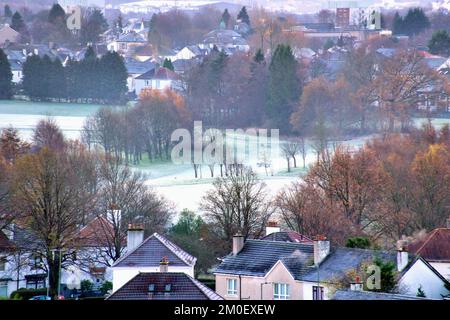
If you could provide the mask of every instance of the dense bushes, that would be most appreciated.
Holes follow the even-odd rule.
[[[47,290],[46,288],[36,289],[31,289],[21,288],[11,293],[10,297],[11,299],[28,300],[33,297],[35,296],[42,295],[47,295]]]

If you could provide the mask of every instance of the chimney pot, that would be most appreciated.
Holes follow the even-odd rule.
[[[169,261],[167,257],[163,257],[160,262],[160,272],[168,272],[168,269]]]
[[[235,234],[237,235],[233,236],[233,254],[234,256],[238,254],[242,249],[244,245],[244,239],[243,235],[239,234]]]
[[[130,252],[140,245],[143,242],[144,238],[144,228],[143,224],[137,223],[135,224],[129,224],[128,226],[127,239],[127,251]]]
[[[275,221],[268,221],[266,228],[266,236],[269,235],[273,233],[280,232],[280,227],[279,227],[277,222]]]
[[[314,264],[317,265],[321,263],[328,255],[330,252],[330,241],[326,240],[326,237],[322,235],[317,235],[314,240],[313,242],[314,260]]]
[[[408,265],[409,261],[409,257],[408,253],[404,247],[402,248],[400,248],[397,252],[397,270],[400,272]]]

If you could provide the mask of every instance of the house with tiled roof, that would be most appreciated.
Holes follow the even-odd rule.
[[[224,300],[218,294],[197,280],[183,272],[167,272],[162,271],[158,272],[147,272],[139,273],[126,283],[120,288],[107,298],[107,300]]]
[[[446,279],[426,260],[420,256],[416,256],[412,262],[401,272],[398,282],[398,289],[401,293],[414,296],[418,294],[420,288],[427,298],[436,299],[442,299],[450,294],[450,282]]]
[[[180,78],[178,74],[171,70],[164,67],[157,67],[135,78],[135,93],[139,96],[143,89],[152,89],[161,90],[170,89],[177,90],[180,86]]]
[[[107,46],[108,50],[117,52],[120,54],[129,56],[133,55],[136,49],[143,46],[147,44],[147,40],[145,36],[142,35],[135,32],[129,32],[121,35],[116,39],[110,42]]]
[[[113,292],[116,291],[136,275],[142,272],[156,272],[160,271],[161,261],[165,261],[167,265],[167,272],[179,272],[184,273],[192,277],[194,276],[194,269],[197,259],[160,234],[154,233],[143,241],[143,233],[135,237],[136,240],[128,244],[127,253],[115,262],[112,267],[113,281]]]
[[[0,28],[0,46],[2,46],[6,43],[14,43],[19,41],[20,37],[20,33],[13,29],[7,24],[1,27]]]
[[[12,292],[20,288],[41,288],[45,287],[47,275],[40,267],[42,261],[40,256],[36,253],[39,246],[39,241],[29,232],[24,228],[15,223],[0,231],[0,297],[9,297]]]
[[[436,228],[423,238],[416,241],[408,245],[408,250],[411,254],[419,256],[425,259],[431,265],[444,277],[450,281],[450,225],[447,228]],[[448,225],[450,222],[447,222]]]
[[[258,300],[316,300],[331,299],[335,291],[341,288],[343,282],[348,281],[350,272],[362,272],[363,268],[377,259],[394,264],[396,268],[396,273],[400,279],[400,285],[404,288],[407,283],[420,284],[432,279],[424,275],[434,271],[427,265],[426,272],[422,269],[422,274],[408,270],[421,270],[416,265],[417,259],[412,261],[405,250],[389,251],[341,247],[331,247],[329,242],[323,237],[318,237],[310,242],[291,241],[287,235],[280,232],[269,233],[264,239],[248,239],[244,242],[243,236],[238,235],[233,238],[233,251],[223,259],[221,263],[214,270],[216,281],[216,292],[227,300],[239,300],[243,299]],[[413,291],[402,291],[405,295],[416,296],[417,288]],[[429,292],[430,298],[439,299],[430,288],[425,287]],[[439,286],[444,288],[442,278]],[[440,292],[446,294],[445,290]]]
[[[135,91],[135,78],[136,78],[156,68],[155,64],[149,60],[145,61],[140,61],[130,57],[124,59],[126,69],[128,74],[127,83],[128,91],[131,92]]]
[[[409,253],[414,259],[403,272],[399,281],[401,289],[404,293],[415,294],[420,286],[427,296],[427,297],[439,299],[443,296],[450,294],[449,290],[450,286],[450,217],[447,221],[447,228],[437,228],[433,230],[428,234],[406,245]]]

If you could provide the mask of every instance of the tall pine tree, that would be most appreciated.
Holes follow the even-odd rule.
[[[99,62],[99,97],[103,102],[110,103],[121,103],[127,91],[127,80],[128,74],[122,57],[117,52],[108,52],[102,56]]]
[[[269,76],[268,93],[266,105],[266,114],[269,127],[276,129],[280,129],[280,132],[285,133],[290,132],[290,123],[289,119],[291,115],[294,106],[298,101],[301,92],[300,83],[297,72],[298,64],[293,54],[290,46],[281,44],[275,50],[269,68]]]
[[[250,18],[247,12],[247,10],[245,6],[243,6],[238,15],[237,18],[243,22],[247,23],[250,27]]]
[[[4,7],[4,16],[8,18],[12,17],[12,13],[13,14],[9,5],[6,4]]]
[[[224,22],[225,26],[225,28],[229,29],[229,25],[231,17],[230,12],[229,14],[228,9],[225,9],[222,15],[222,21]]]
[[[49,23],[57,25],[61,25],[65,20],[65,12],[61,6],[59,4],[55,3],[52,7],[49,13],[48,20]]]
[[[10,64],[8,60],[6,55],[2,49],[0,49],[0,99],[10,99],[12,95],[12,74]]]
[[[24,31],[26,27],[21,15],[20,14],[20,13],[16,11],[12,17],[11,20],[11,28],[18,32],[22,32]]]

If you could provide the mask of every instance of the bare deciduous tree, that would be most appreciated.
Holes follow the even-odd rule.
[[[224,240],[230,241],[235,234],[239,232],[246,238],[250,236],[258,237],[263,231],[267,221],[271,216],[274,210],[267,193],[265,184],[259,181],[255,173],[248,168],[244,168],[240,174],[233,170],[231,170],[226,178],[217,178],[213,184],[213,189],[204,196],[200,208],[205,214],[205,218],[216,230]]]

